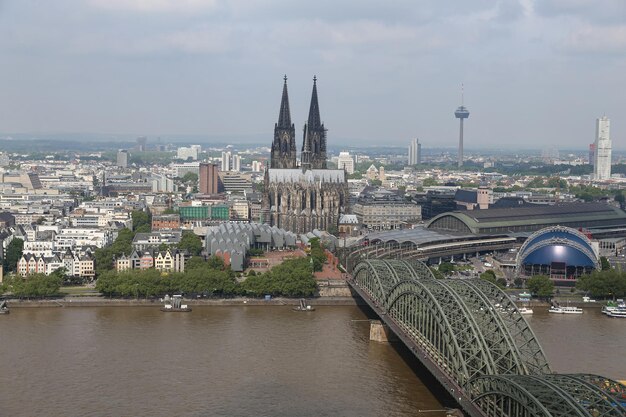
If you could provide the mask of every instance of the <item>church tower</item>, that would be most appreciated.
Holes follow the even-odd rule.
[[[287,76],[285,76],[278,123],[275,124],[274,134],[274,138],[271,150],[271,158],[270,167],[281,169],[292,169],[296,168],[295,126],[291,122],[288,94],[287,85]]]
[[[316,77],[314,76],[313,80],[314,82],[307,125],[305,125],[304,132],[305,137],[302,150],[304,153],[306,145],[311,153],[310,160],[311,169],[326,169],[326,130],[321,122],[316,83]]]

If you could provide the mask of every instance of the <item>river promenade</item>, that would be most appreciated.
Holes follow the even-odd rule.
[[[49,308],[72,307],[157,307],[163,305],[159,299],[133,299],[112,298],[93,296],[68,296],[63,298],[47,299],[20,300],[16,299],[8,300],[9,308]],[[259,306],[267,306],[298,305],[300,298],[289,298],[279,297],[268,300],[255,298],[237,297],[220,299],[211,298],[185,299],[185,303],[191,306],[244,306],[248,305]],[[363,304],[361,300],[350,297],[317,297],[315,298],[308,298],[309,302],[314,305],[335,306],[351,306]]]

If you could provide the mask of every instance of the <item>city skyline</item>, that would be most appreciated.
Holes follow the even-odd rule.
[[[305,123],[310,81],[315,74],[323,91],[324,123],[333,127],[331,142],[402,145],[416,135],[426,147],[454,147],[458,140],[458,123],[449,112],[458,102],[458,87],[465,83],[467,106],[472,109],[471,128],[465,136],[466,148],[496,147],[543,147],[546,142],[558,147],[583,148],[595,138],[591,121],[603,113],[613,120],[614,149],[624,147],[619,143],[626,135],[626,124],[615,116],[626,103],[626,88],[619,78],[626,68],[623,50],[626,45],[626,5],[619,0],[535,1],[488,2],[477,0],[453,7],[429,1],[419,7],[405,0],[383,10],[375,2],[343,3],[321,2],[314,7],[280,2],[241,5],[220,1],[191,1],[93,0],[86,2],[64,0],[39,5],[31,1],[2,1],[0,8],[0,57],[4,63],[0,84],[5,98],[0,105],[0,130],[5,136],[14,133],[60,133],[129,134],[150,136],[191,135],[251,138],[261,143],[271,135],[274,105],[284,72],[290,77],[294,123],[299,130]]]

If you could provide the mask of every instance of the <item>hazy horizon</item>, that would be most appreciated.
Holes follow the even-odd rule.
[[[614,150],[626,147],[626,124],[619,111],[626,106],[626,3],[622,0],[473,0],[453,5],[431,0],[420,2],[401,0],[383,6],[373,0],[321,1],[313,4],[280,0],[241,2],[212,0],[58,0],[49,3],[32,0],[0,0],[0,92],[0,131],[8,135],[77,135],[143,136],[228,138],[271,143],[280,103],[283,75],[287,73],[292,116],[299,142],[307,115],[313,76],[317,74],[321,116],[328,130],[328,145],[407,145],[411,138],[418,137],[425,147],[456,147],[459,124],[452,113],[460,103],[461,82],[465,84],[465,102],[471,114],[465,125],[465,148],[541,149],[551,147],[584,150],[595,138],[595,119],[605,114],[610,118]]]

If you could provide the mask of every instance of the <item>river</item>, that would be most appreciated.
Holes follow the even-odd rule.
[[[357,307],[319,307],[316,312],[299,313],[286,306],[242,306],[236,307],[196,307],[192,313],[161,313],[157,308],[139,307],[49,308],[13,308],[9,316],[0,316],[0,416],[372,416],[441,416],[441,413],[416,413],[420,410],[441,409],[441,403],[422,381],[429,381],[407,356],[404,349],[369,341],[369,324],[364,313]],[[536,314],[529,319],[555,370],[565,372],[593,372],[619,379],[626,379],[626,361],[622,358],[626,339],[626,320],[606,318],[593,309],[580,316],[554,316],[536,307]]]

